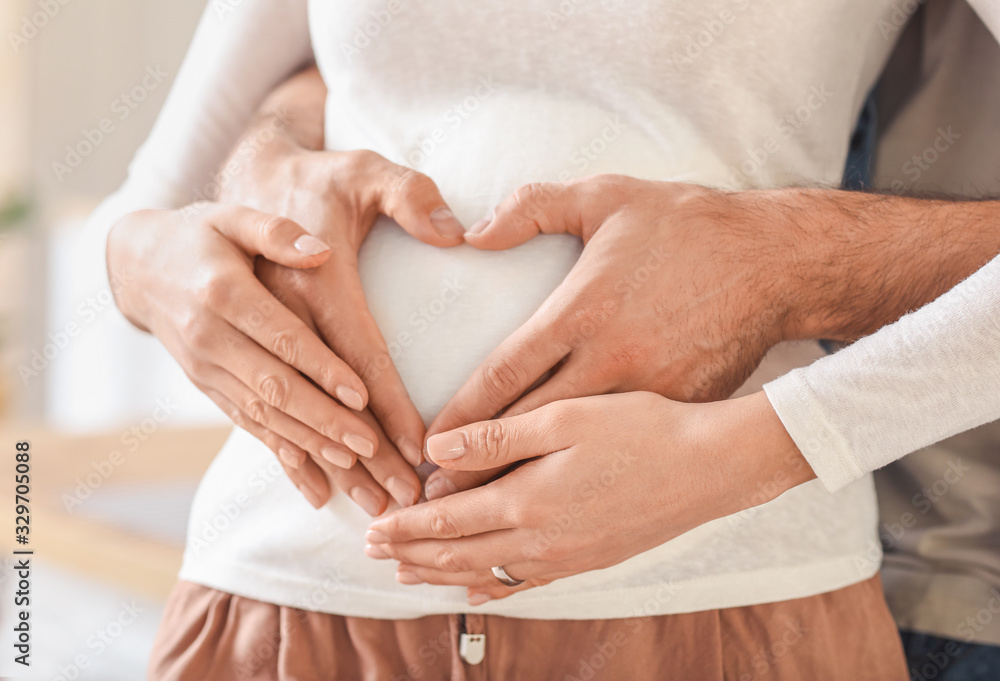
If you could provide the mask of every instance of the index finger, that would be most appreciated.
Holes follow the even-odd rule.
[[[396,511],[372,523],[366,537],[367,543],[378,544],[405,542],[421,539],[450,539],[517,527],[514,509],[496,490],[486,486]]]
[[[339,357],[297,316],[288,309],[254,277],[247,287],[234,288],[222,303],[220,313],[226,320],[284,363],[294,368],[310,378],[328,394],[333,396],[348,408],[359,411],[365,408],[368,397],[365,385],[353,370]]]
[[[435,418],[427,432],[427,437],[470,424],[491,419],[520,397],[570,352],[571,348],[560,340],[564,329],[557,316],[552,315],[547,308],[561,289],[557,290],[540,310],[495,349],[478,367]]]

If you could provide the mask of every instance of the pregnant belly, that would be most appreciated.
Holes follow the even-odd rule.
[[[582,247],[578,238],[560,235],[539,237],[517,248],[500,252],[478,251],[466,245],[442,250],[422,243],[407,234],[392,221],[383,217],[373,228],[360,253],[360,273],[368,304],[388,345],[390,354],[420,414],[428,424],[488,354],[533,314],[577,262]]]

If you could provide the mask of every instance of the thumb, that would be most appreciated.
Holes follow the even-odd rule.
[[[473,224],[465,234],[465,241],[479,250],[505,250],[526,242],[540,234],[568,233],[581,236],[583,222],[578,185],[574,183],[566,184],[553,182],[527,184],[521,187],[499,205],[491,215]]]
[[[513,417],[481,422],[432,436],[427,442],[427,452],[430,459],[442,467],[457,470],[483,470],[496,468],[565,449],[573,444],[573,427],[569,422],[566,404],[557,402],[527,413]]]
[[[223,206],[210,217],[211,224],[218,232],[252,256],[260,255],[269,260],[284,266],[303,269],[316,267],[327,261],[331,254],[330,247],[290,219],[240,206]]]
[[[448,207],[434,181],[422,173],[394,163],[377,155],[372,162],[378,164],[376,202],[380,212],[392,218],[410,235],[430,245],[441,247],[461,245],[465,229]]]

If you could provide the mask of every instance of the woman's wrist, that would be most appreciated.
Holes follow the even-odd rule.
[[[759,391],[748,396],[708,405],[714,409],[708,428],[711,449],[716,456],[737,458],[735,462],[720,461],[720,466],[732,477],[730,489],[731,503],[730,513],[736,513],[775,499],[785,492],[816,477],[812,469],[784,427],[764,392]]]

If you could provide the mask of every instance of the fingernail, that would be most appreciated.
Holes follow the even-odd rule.
[[[450,238],[461,238],[466,231],[451,210],[445,207],[441,207],[430,213],[430,219],[436,230],[443,236]]]
[[[360,411],[364,409],[364,400],[359,392],[349,387],[341,385],[336,388],[335,393],[338,399],[346,406],[353,410]]]
[[[370,544],[381,544],[390,543],[391,541],[389,536],[379,531],[370,529],[366,532],[365,541]]]
[[[401,437],[396,440],[397,447],[402,455],[412,466],[419,466],[423,458],[421,449],[415,442],[406,437]]]
[[[478,606],[487,602],[492,599],[489,595],[482,593],[475,593],[468,596],[468,602],[470,606]]]
[[[376,559],[388,559],[390,556],[385,550],[378,546],[366,544],[364,548],[365,553],[370,557]]]
[[[453,494],[458,491],[457,487],[449,478],[442,476],[438,476],[427,481],[425,488],[425,494],[428,500],[432,500]]]
[[[455,460],[463,456],[466,452],[466,445],[465,436],[462,431],[458,430],[437,434],[430,438],[427,443],[427,448],[430,458],[435,462]]]
[[[349,496],[371,516],[375,517],[379,515],[381,508],[381,504],[373,492],[361,487],[355,487],[350,491]]]
[[[368,458],[372,458],[374,451],[374,446],[372,442],[365,437],[355,434],[345,434],[342,438],[343,443],[350,449],[359,455]]]
[[[385,488],[390,494],[401,506],[405,507],[413,505],[417,496],[415,488],[404,480],[398,477],[392,476],[385,481]]]
[[[285,447],[280,447],[278,453],[279,458],[287,465],[294,469],[298,469],[305,457],[305,454],[301,452],[297,453]]]
[[[423,583],[423,581],[416,573],[405,571],[397,571],[396,578],[399,583],[407,585],[414,585]]]
[[[329,246],[313,236],[307,234],[301,236],[294,242],[294,246],[297,251],[303,255],[309,256],[318,254],[329,250]]]
[[[320,495],[307,484],[304,483],[298,486],[299,491],[303,494],[307,501],[317,510],[322,507],[324,503]]]
[[[352,457],[347,453],[332,446],[321,447],[320,453],[323,458],[332,464],[345,469],[351,468],[354,462]]]

